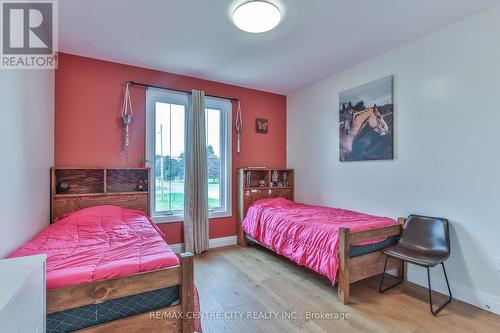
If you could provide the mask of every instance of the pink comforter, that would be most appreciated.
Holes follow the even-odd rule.
[[[51,225],[8,257],[14,257],[38,254],[47,254],[46,275],[47,288],[58,288],[95,281],[121,277],[137,273],[179,265],[179,259],[162,238],[162,233],[152,221],[142,212],[129,210],[113,206],[97,206],[70,213]]]
[[[373,216],[347,210],[300,204],[281,198],[273,198],[256,201],[249,208],[243,223],[243,230],[252,237],[275,252],[288,258],[300,265],[305,266],[327,277],[332,281],[335,281],[338,265],[338,255],[339,227],[347,227],[352,231],[360,231],[394,224],[397,222],[389,218]]]

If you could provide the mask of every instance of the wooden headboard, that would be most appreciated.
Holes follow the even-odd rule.
[[[101,205],[112,205],[125,208],[143,211],[149,215],[150,213],[150,185],[150,168],[64,168],[53,167],[51,170],[51,223],[53,223],[60,217],[68,213],[84,208]]]
[[[242,224],[248,209],[253,202],[261,199],[282,197],[290,200],[294,200],[294,171],[293,169],[241,168],[238,173],[238,198],[237,233],[238,243],[241,247],[246,245],[245,234],[242,228]]]

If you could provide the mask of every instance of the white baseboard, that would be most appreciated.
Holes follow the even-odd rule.
[[[464,302],[489,311],[493,313],[500,314],[500,297],[494,296],[487,293],[470,288],[461,284],[454,283],[450,281],[450,286],[453,298],[458,299]],[[431,285],[433,290],[448,296],[448,291],[441,268],[437,266],[436,268],[431,268]],[[427,288],[428,286],[426,269],[420,268],[409,268],[408,281],[409,281]]]
[[[230,236],[226,237],[223,237],[219,238],[209,239],[209,248],[215,248],[233,245],[237,245],[237,237],[235,236]],[[184,243],[178,243],[176,244],[169,244],[170,248],[176,253],[179,253],[183,251]]]
[[[237,243],[237,237],[235,236],[227,236],[229,237],[225,237],[210,239],[209,242],[209,248],[215,248],[227,246],[236,245]]]

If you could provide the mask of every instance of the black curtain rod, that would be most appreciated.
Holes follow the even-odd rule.
[[[125,83],[127,83],[133,86],[143,87],[147,89],[148,88],[153,88],[158,89],[167,90],[184,93],[191,94],[191,91],[180,90],[158,86],[141,83],[133,82],[134,81],[129,81]],[[206,97],[210,97],[222,99],[229,100],[232,102],[237,102],[240,100],[237,98],[230,98],[213,95],[205,95]]]

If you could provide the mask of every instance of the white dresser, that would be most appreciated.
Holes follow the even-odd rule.
[[[0,259],[0,329],[2,333],[41,333],[45,332],[45,266],[46,255],[31,256],[9,259]]]

